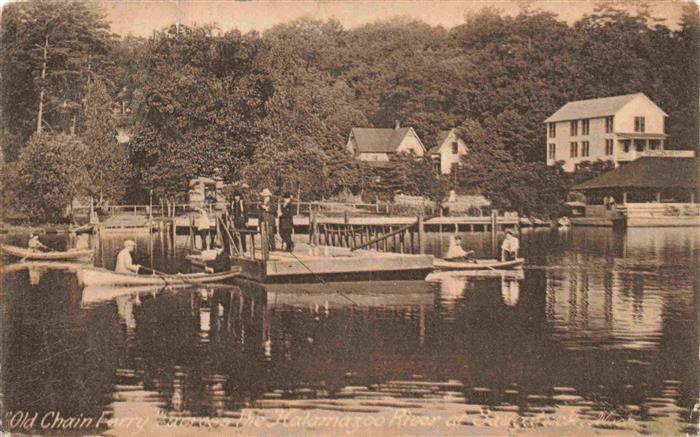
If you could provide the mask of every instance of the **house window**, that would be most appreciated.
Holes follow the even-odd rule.
[[[630,145],[631,141],[629,140],[622,140],[621,142],[624,154],[625,153],[629,153],[630,151]]]
[[[651,141],[650,139],[649,146],[650,150],[659,150],[660,148],[660,140],[658,140],[652,139]]]
[[[612,133],[613,131],[613,116],[607,116],[609,117],[605,117],[605,133]]]
[[[582,144],[582,156],[585,157],[589,157],[590,155],[590,150],[589,141],[583,141]]]
[[[452,154],[456,155],[457,153],[458,155],[458,142],[452,142]]]
[[[589,119],[585,119],[583,120],[582,121],[582,135],[589,135],[590,125],[590,121]]]
[[[613,155],[613,140],[611,139],[606,139],[605,142],[605,154],[609,156]]]
[[[643,152],[645,148],[645,140],[635,139],[634,142],[635,148],[637,152]]]
[[[570,136],[577,136],[578,134],[578,120],[574,120],[570,122]]]
[[[634,122],[634,131],[637,132],[645,132],[645,117],[635,117]]]
[[[570,145],[570,157],[572,158],[576,158],[578,155],[578,143],[576,142],[571,142]]]
[[[555,160],[556,156],[556,144],[552,143],[551,142],[548,146],[548,159],[553,160]]]
[[[548,126],[548,134],[549,138],[555,138],[556,136],[556,123],[549,123]]]

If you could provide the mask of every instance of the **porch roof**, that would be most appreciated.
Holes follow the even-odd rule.
[[[669,136],[667,134],[659,133],[616,133],[617,136],[622,139],[665,139]]]
[[[612,188],[678,188],[695,189],[700,188],[700,158],[647,157],[642,157],[630,163],[602,174],[594,178],[572,187],[572,190],[579,191]]]

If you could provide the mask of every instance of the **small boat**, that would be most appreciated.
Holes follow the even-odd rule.
[[[525,217],[521,217],[520,219],[519,217],[519,223],[521,227],[529,227],[533,226],[533,221],[529,218]]]
[[[156,274],[146,275],[118,273],[106,269],[90,267],[85,267],[77,272],[79,283],[85,286],[108,285],[122,286],[141,285],[160,285],[193,284],[219,282],[231,278],[239,276],[241,271],[240,267],[236,266],[229,271],[214,273],[167,274],[161,275]]]
[[[525,258],[519,258],[509,261],[501,261],[494,259],[484,259],[476,260],[476,262],[460,261],[451,261],[440,259],[434,260],[433,264],[436,269],[441,270],[499,270],[516,269],[521,268],[525,261]]]
[[[185,257],[190,263],[192,265],[199,268],[205,268],[208,261],[214,261],[216,258],[216,250],[206,250],[199,253],[194,253],[186,255]]]
[[[0,247],[0,251],[12,256],[28,260],[70,260],[93,257],[93,249],[85,249],[81,250],[73,249],[66,251],[58,251],[44,252],[36,251],[26,248],[3,244]]]

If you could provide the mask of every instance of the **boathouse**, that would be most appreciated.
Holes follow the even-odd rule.
[[[700,194],[700,158],[642,157],[635,161],[605,173],[597,177],[575,186],[571,190],[583,193],[586,199],[585,217],[574,219],[575,224],[611,226],[615,221],[622,221],[628,226],[700,226],[700,206],[697,202]]]

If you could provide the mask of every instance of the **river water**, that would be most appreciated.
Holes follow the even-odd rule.
[[[204,288],[158,289],[79,288],[72,272],[3,268],[0,295],[2,371],[0,391],[2,429],[22,433],[93,435],[484,435],[697,434],[698,414],[692,412],[698,398],[698,300],[700,237],[696,229],[632,229],[622,233],[596,228],[575,228],[569,231],[529,231],[521,236],[522,251],[529,263],[521,274],[485,277],[433,274],[425,281],[399,281],[261,285],[244,281]],[[140,243],[136,261],[172,271],[182,268],[178,257],[168,257],[167,242],[131,235]],[[110,265],[125,235],[102,236],[97,264]],[[464,240],[482,256],[488,255],[489,234],[470,234]],[[447,236],[431,235],[431,248],[437,253],[444,248]]]

